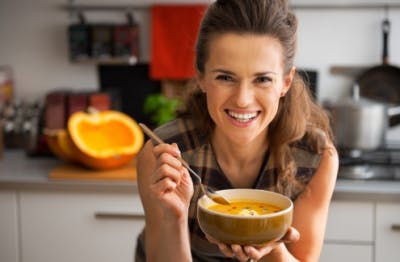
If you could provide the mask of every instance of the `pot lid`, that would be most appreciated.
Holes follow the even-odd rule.
[[[359,91],[359,87],[356,83],[352,89],[352,97],[348,97],[337,100],[333,102],[329,102],[330,107],[331,106],[336,106],[354,108],[366,107],[370,108],[375,107],[384,109],[386,106],[385,104],[374,100],[362,97],[360,97]]]

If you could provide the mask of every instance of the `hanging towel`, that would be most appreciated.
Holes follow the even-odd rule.
[[[169,79],[173,80],[186,79],[193,77],[195,74],[194,64],[195,46],[198,30],[202,17],[207,5],[197,5],[153,5],[151,13],[151,50],[150,73],[151,78],[159,80],[164,79]]]

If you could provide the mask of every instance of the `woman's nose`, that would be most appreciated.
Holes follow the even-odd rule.
[[[250,85],[245,83],[241,83],[239,87],[236,89],[235,100],[236,98],[236,103],[238,107],[245,107],[252,103],[252,102],[254,99],[254,93]]]

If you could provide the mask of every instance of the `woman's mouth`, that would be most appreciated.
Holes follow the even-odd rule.
[[[227,114],[232,118],[239,122],[244,123],[248,122],[254,119],[258,116],[259,112],[245,113],[239,113],[227,110],[226,109]]]

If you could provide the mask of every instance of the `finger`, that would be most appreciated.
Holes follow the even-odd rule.
[[[176,144],[170,144],[162,143],[164,144],[160,144],[153,147],[153,153],[157,159],[162,153],[168,153],[175,157],[180,157],[181,153]]]
[[[161,153],[157,159],[157,164],[161,166],[163,164],[167,164],[174,168],[179,169],[183,166],[181,162],[174,156],[169,153]]]
[[[246,254],[249,258],[255,260],[253,261],[257,261],[259,260],[264,256],[272,251],[272,249],[278,244],[273,244],[272,246],[271,244],[267,246],[260,248],[256,248],[252,246],[248,246],[244,247],[244,250]]]
[[[217,242],[217,244],[220,250],[224,255],[224,256],[229,257],[234,257],[235,255],[234,253],[229,246],[219,242]]]
[[[153,184],[157,183],[161,180],[168,178],[175,182],[175,183],[179,184],[182,176],[182,168],[178,169],[175,168],[167,164],[162,164],[154,173],[152,178],[152,182]]]
[[[176,186],[176,184],[173,180],[166,178],[165,178],[156,183],[151,185],[151,189],[154,194],[159,198],[161,198],[164,194],[172,191],[175,190]]]
[[[285,243],[290,243],[297,242],[300,238],[300,234],[298,230],[293,227],[290,227],[284,236],[281,240],[282,241]]]
[[[231,245],[231,248],[236,258],[241,261],[247,261],[249,257],[248,256],[244,251],[240,245]]]

